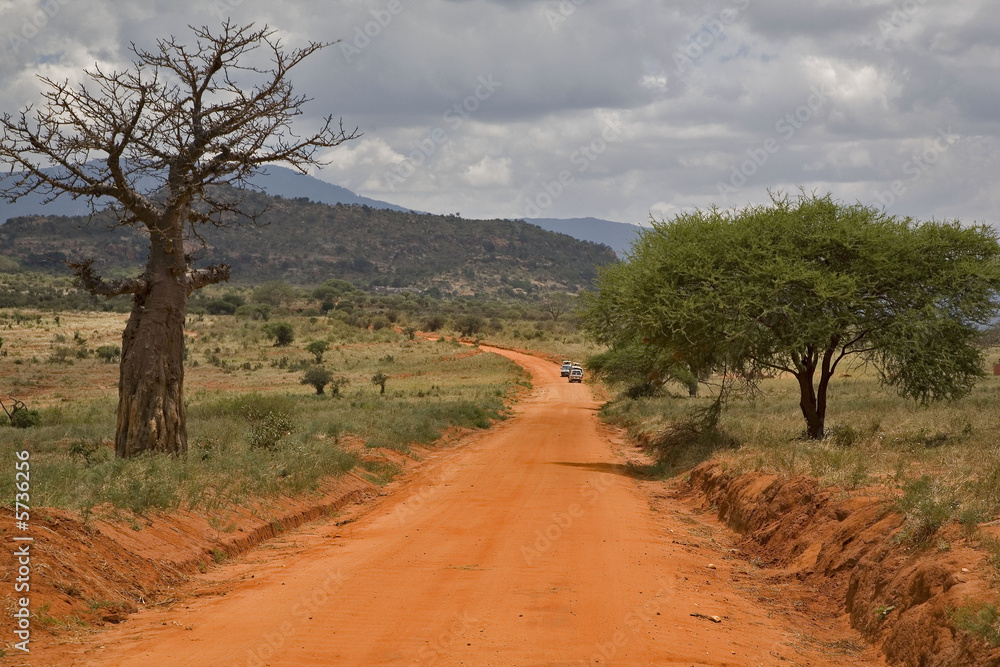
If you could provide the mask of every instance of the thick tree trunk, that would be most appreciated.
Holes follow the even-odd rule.
[[[821,407],[812,384],[812,372],[795,374],[799,382],[799,406],[802,410],[802,416],[806,418],[806,436],[811,440],[819,440],[823,437],[826,408],[825,401]]]
[[[165,234],[151,233],[150,253],[145,277],[149,288],[135,294],[131,314],[123,335],[116,434],[116,454],[120,457],[131,457],[144,452],[156,452],[180,455],[187,452],[186,420],[183,392],[184,327],[187,295],[186,261],[183,255],[182,227],[178,225]]]
[[[830,339],[830,344],[823,353],[822,362],[819,366],[819,387],[813,387],[813,377],[816,372],[817,360],[812,347],[804,354],[797,367],[799,371],[794,375],[799,382],[799,405],[806,420],[806,436],[811,440],[822,440],[826,432],[826,398],[833,372],[837,365],[833,360],[833,356],[836,351],[840,336],[835,336]]]

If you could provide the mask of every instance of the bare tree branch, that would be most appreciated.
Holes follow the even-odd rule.
[[[189,294],[195,290],[211,284],[215,284],[221,282],[228,282],[230,277],[231,267],[226,264],[220,264],[209,267],[189,271],[186,276],[187,290]]]
[[[89,293],[108,298],[125,294],[139,294],[148,291],[149,283],[145,278],[123,279],[106,281],[94,272],[92,266],[94,260],[90,259],[78,263],[66,262],[67,266],[76,274],[78,284]]]

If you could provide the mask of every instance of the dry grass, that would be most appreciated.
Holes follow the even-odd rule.
[[[324,475],[337,475],[358,465],[360,458],[344,441],[405,451],[413,443],[428,444],[453,427],[482,428],[503,417],[515,384],[525,382],[521,369],[506,359],[451,342],[412,341],[391,329],[363,331],[323,317],[283,317],[295,327],[295,341],[287,347],[277,347],[263,335],[263,322],[226,317],[192,316],[187,323],[186,395],[188,406],[189,453],[181,459],[150,456],[128,461],[115,460],[109,446],[114,430],[118,367],[93,355],[98,346],[119,344],[125,316],[114,314],[0,313],[4,342],[0,356],[0,396],[15,396],[41,413],[42,425],[31,429],[0,428],[0,446],[9,462],[15,449],[28,448],[32,451],[32,504],[84,509],[106,503],[140,512],[153,508],[206,505],[216,507],[255,496],[308,491],[317,488]],[[313,387],[300,383],[306,369],[315,364],[315,356],[304,348],[319,338],[331,342],[322,362],[334,375],[348,380],[339,397],[317,396]],[[378,372],[388,376],[385,395],[370,380]],[[13,498],[13,474],[0,481],[1,492]],[[373,471],[383,481],[393,474],[392,469]]]
[[[762,471],[786,475],[812,475],[823,483],[850,489],[873,485],[933,497],[933,503],[950,507],[952,517],[980,520],[1000,517],[1000,421],[996,416],[1000,407],[1000,377],[992,376],[983,379],[968,396],[960,400],[921,407],[882,388],[873,375],[854,368],[831,383],[826,439],[814,442],[804,437],[805,424],[798,407],[798,386],[792,377],[764,380],[759,397],[732,401],[722,414],[717,433],[704,433],[668,443],[667,454],[677,463],[666,471],[676,473],[713,457],[734,472]],[[634,400],[617,400],[605,407],[606,419],[629,428],[633,435],[654,443],[673,433],[692,408],[707,405],[711,398],[682,398],[679,390],[675,396]],[[926,477],[928,483],[921,487],[912,483]]]

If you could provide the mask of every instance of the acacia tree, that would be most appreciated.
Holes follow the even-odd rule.
[[[291,127],[307,99],[293,94],[289,71],[327,44],[311,43],[299,49],[286,50],[271,29],[225,23],[216,34],[206,27],[193,29],[195,44],[189,47],[172,38],[160,40],[151,52],[132,45],[132,68],[108,74],[99,65],[84,71],[85,83],[76,86],[42,77],[44,103],[1,117],[0,159],[9,164],[12,175],[2,193],[9,202],[34,191],[52,199],[63,194],[88,199],[94,213],[106,205],[116,225],[136,226],[149,236],[149,254],[143,274],[131,279],[104,280],[94,271],[91,258],[71,264],[83,288],[98,296],[133,295],[133,307],[122,338],[115,452],[122,458],[146,451],[182,454],[187,448],[183,386],[183,328],[187,298],[195,289],[229,279],[230,267],[224,264],[194,269],[184,241],[200,240],[197,230],[203,223],[226,224],[257,214],[243,210],[232,186],[247,187],[247,179],[267,163],[284,162],[300,170],[317,163],[316,151],[356,137],[328,116],[316,133],[299,137]]]
[[[983,373],[983,361],[976,340],[982,327],[991,321],[1000,306],[1000,244],[993,228],[898,218],[864,205],[845,205],[825,196],[773,197],[772,204],[735,211],[696,211],[654,224],[633,247],[630,259],[603,272],[598,293],[590,298],[586,322],[592,336],[610,345],[642,343],[696,370],[713,369],[742,379],[751,390],[762,377],[785,372],[797,378],[808,438],[824,436],[829,385],[839,364],[848,358],[864,359],[877,369],[883,383],[920,402],[961,397]]]

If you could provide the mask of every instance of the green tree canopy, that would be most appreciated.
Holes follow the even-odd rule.
[[[921,402],[961,397],[983,373],[983,360],[975,342],[981,328],[991,321],[1000,305],[1000,247],[995,230],[985,226],[962,226],[957,222],[921,222],[892,216],[872,207],[835,202],[831,196],[773,197],[771,204],[732,211],[713,209],[682,214],[668,221],[655,222],[633,247],[629,260],[603,270],[597,293],[589,298],[586,325],[592,336],[614,348],[640,343],[688,365],[696,374],[709,369],[740,377],[751,387],[768,374],[789,373],[799,381],[800,404],[810,438],[823,437],[829,383],[840,361],[852,356],[865,359],[879,371],[882,382]]]
[[[323,395],[325,386],[330,383],[333,378],[332,373],[328,370],[320,366],[316,366],[307,370],[301,380],[302,384],[312,385],[316,390],[317,395]],[[339,385],[337,391],[334,393],[339,393]]]

